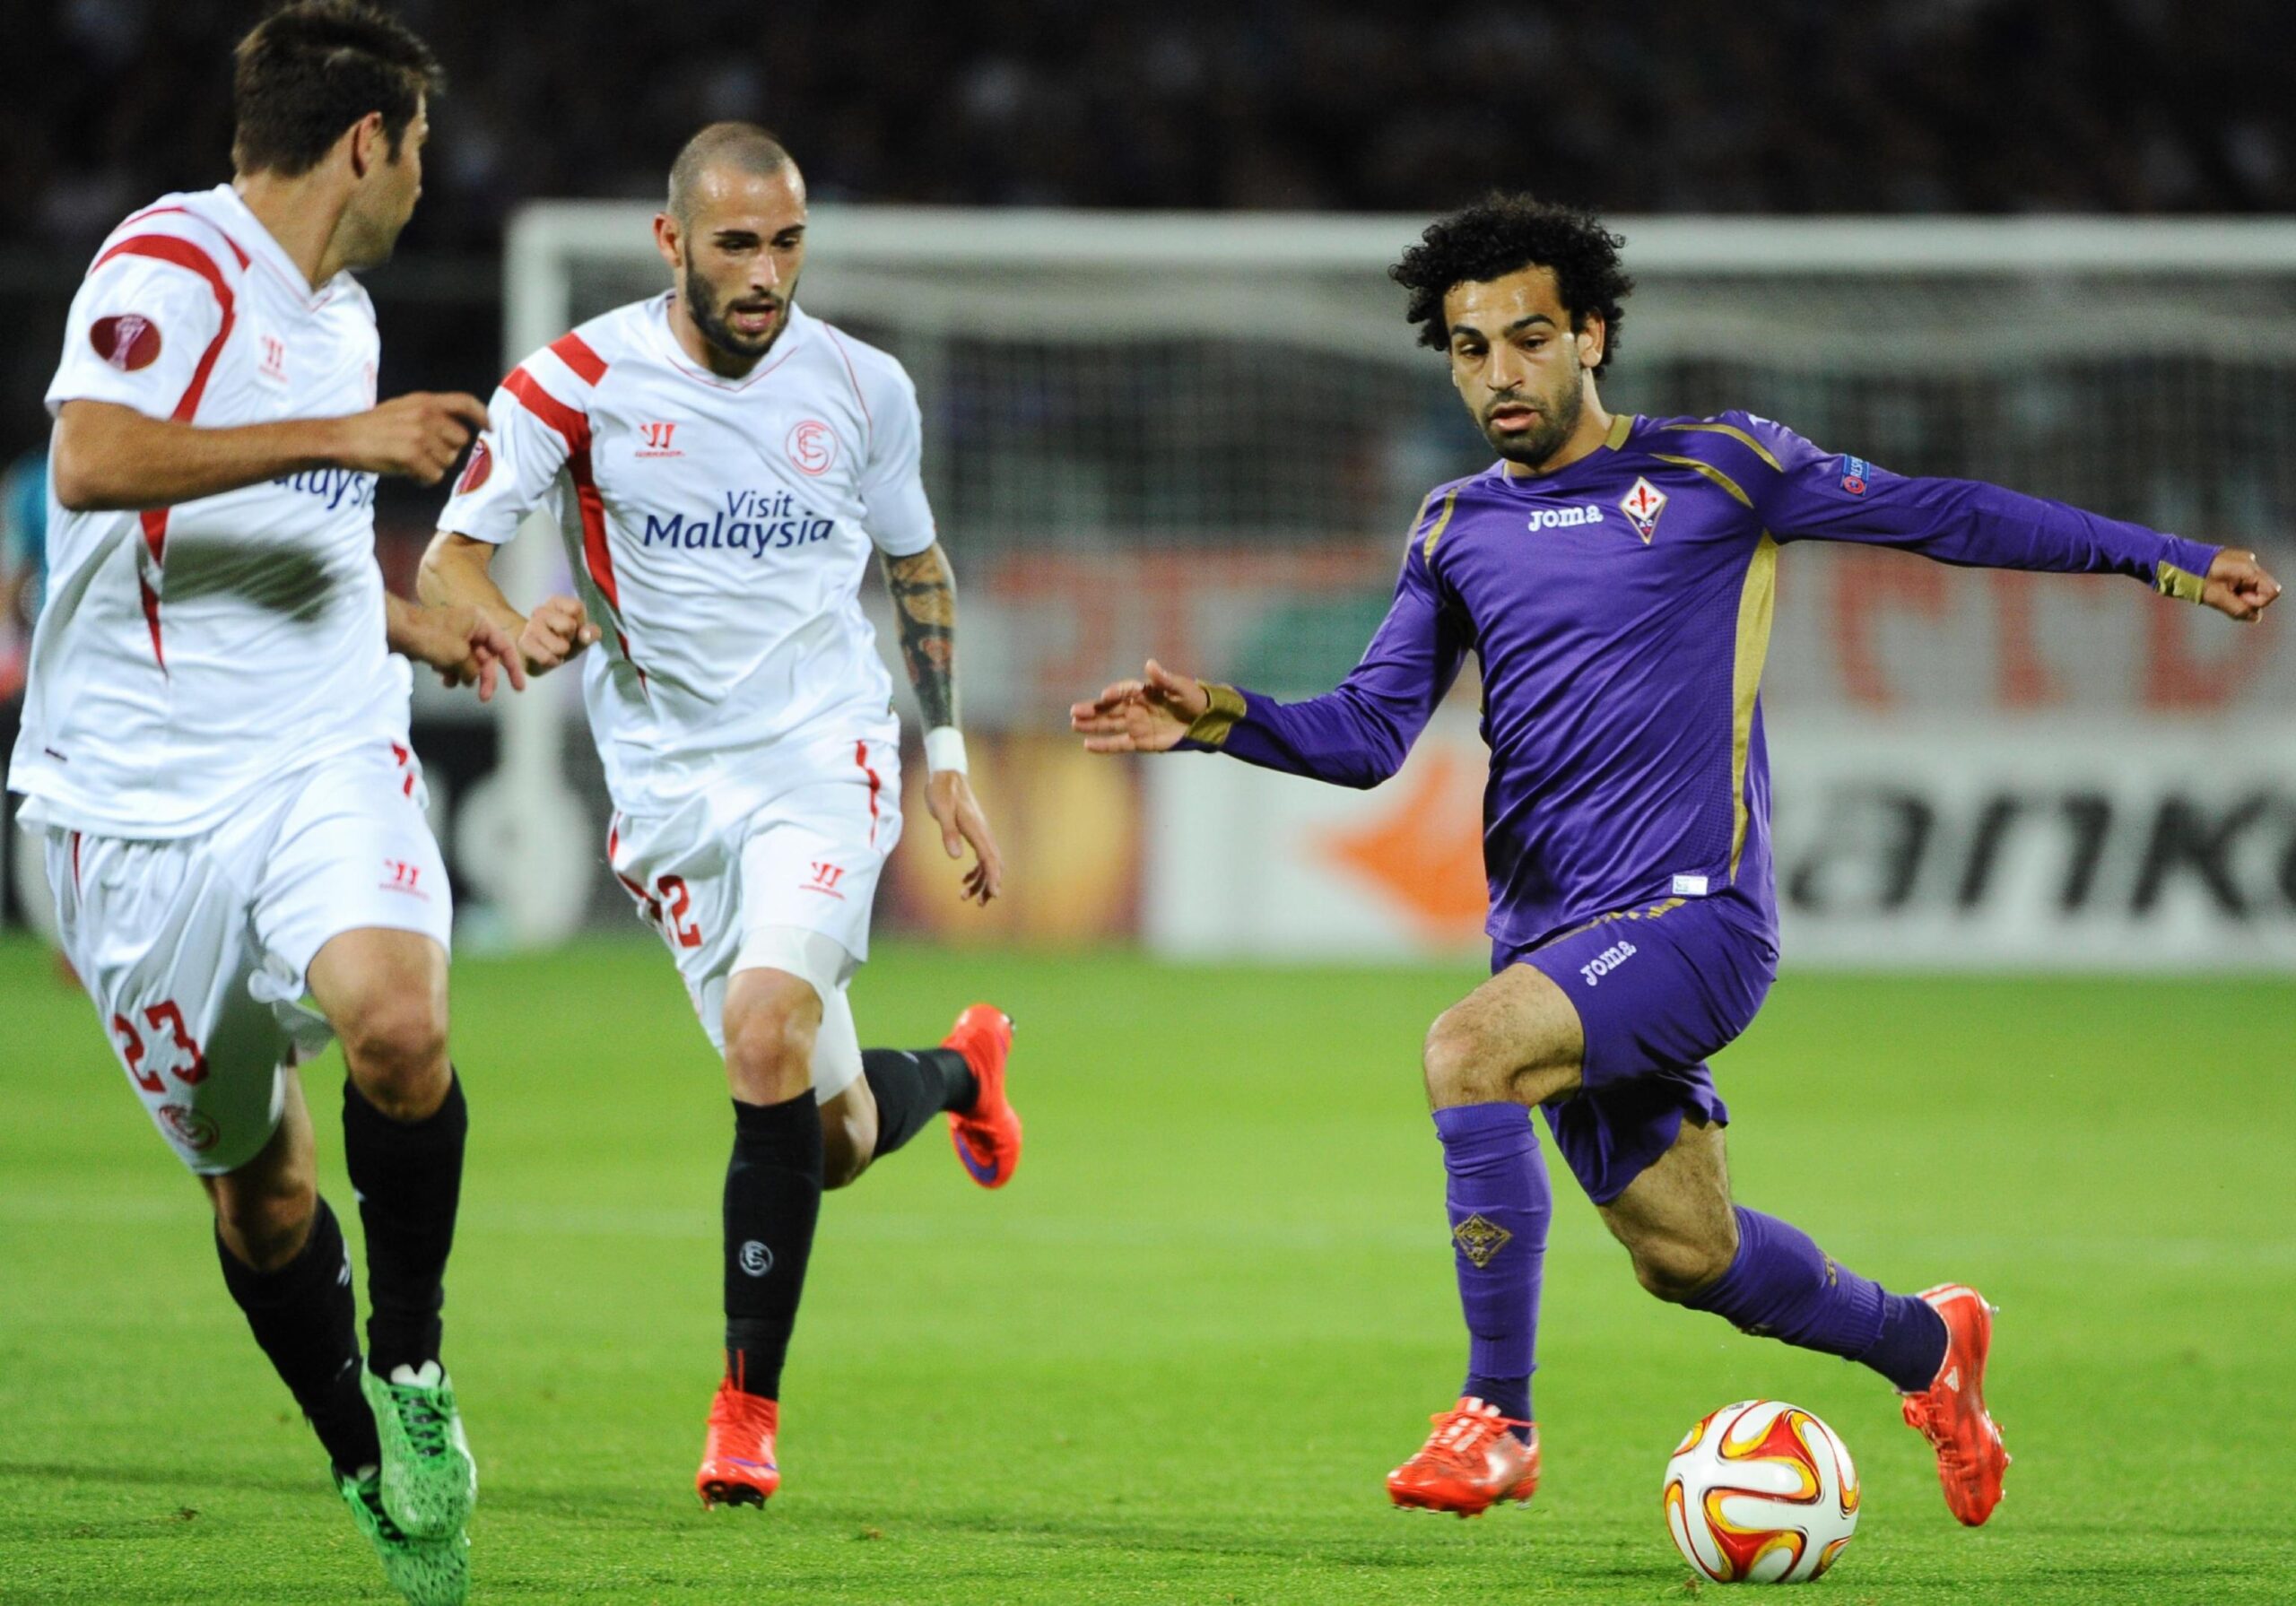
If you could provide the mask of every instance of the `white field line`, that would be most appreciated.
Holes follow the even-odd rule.
[[[1021,1246],[1274,1251],[1293,1253],[1438,1252],[1443,1242],[1440,1222],[1346,1227],[1239,1219],[1185,1223],[1129,1222],[1103,1217],[981,1219],[973,1212],[894,1214],[839,1211],[833,1197],[823,1211],[822,1233],[830,1240],[906,1244],[1003,1243]],[[2296,1272],[2296,1241],[2162,1237],[1977,1235],[1911,1237],[1871,1232],[1828,1234],[1820,1229],[1821,1241],[1846,1263],[1918,1261],[1949,1268],[1959,1259],[2173,1269],[2222,1268]],[[640,1241],[714,1243],[719,1231],[714,1211],[497,1203],[465,1205],[459,1215],[458,1238],[499,1232],[520,1237],[622,1238]],[[61,1224],[143,1225],[193,1216],[197,1201],[154,1196],[74,1199],[0,1195],[0,1228],[50,1228]],[[1571,1258],[1613,1258],[1622,1253],[1607,1240],[1565,1226],[1548,1253]]]

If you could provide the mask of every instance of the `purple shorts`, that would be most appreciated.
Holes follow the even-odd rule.
[[[1552,979],[1573,1003],[1583,1026],[1585,1049],[1581,1090],[1543,1107],[1558,1147],[1591,1200],[1607,1205],[1674,1143],[1686,1113],[1702,1124],[1728,1122],[1705,1060],[1750,1025],[1775,976],[1777,948],[1759,914],[1728,895],[1704,899],[1670,900],[1607,916],[1527,949],[1493,944],[1493,974],[1514,963],[1527,963]]]

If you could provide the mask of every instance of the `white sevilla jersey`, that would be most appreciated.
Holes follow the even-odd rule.
[[[323,468],[164,508],[69,513],[48,494],[49,577],[31,648],[24,720],[7,778],[52,823],[116,838],[169,838],[210,830],[248,796],[296,770],[364,744],[404,738],[410,674],[387,650],[383,584],[374,554],[373,474]],[[169,195],[124,221],[104,243],[71,308],[62,360],[46,397],[52,412],[75,399],[117,404],[155,418],[214,429],[349,414],[374,404],[378,343],[371,301],[347,273],[316,289],[227,185],[209,191]]]
[[[602,640],[583,664],[588,713],[615,805],[630,815],[664,815],[712,789],[759,798],[853,761],[856,740],[895,740],[891,685],[858,597],[872,548],[900,557],[926,551],[936,538],[919,477],[921,421],[913,386],[895,360],[791,306],[781,336],[748,377],[725,381],[700,368],[675,342],[667,294],[605,313],[524,360],[504,381],[439,525],[446,531],[500,544],[536,505],[552,509]]]

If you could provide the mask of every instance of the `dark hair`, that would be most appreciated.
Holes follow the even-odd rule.
[[[1600,375],[1618,351],[1623,312],[1621,302],[1634,288],[1617,255],[1625,239],[1609,231],[1592,212],[1495,191],[1479,203],[1436,220],[1390,270],[1390,276],[1408,291],[1407,320],[1420,326],[1420,342],[1440,351],[1449,344],[1442,302],[1447,292],[1458,283],[1488,281],[1535,265],[1551,268],[1556,278],[1559,296],[1575,332],[1590,314],[1600,316],[1605,326],[1605,354],[1594,371]]]
[[[241,172],[268,171],[292,178],[309,171],[325,157],[347,129],[370,113],[380,112],[391,161],[397,160],[402,138],[426,95],[435,100],[444,90],[444,75],[430,47],[396,18],[363,0],[300,0],[271,13],[248,32],[236,48],[234,166]]]

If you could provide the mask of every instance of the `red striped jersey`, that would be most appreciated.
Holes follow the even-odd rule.
[[[660,816],[713,787],[753,799],[850,763],[855,740],[892,741],[891,684],[858,596],[872,551],[914,555],[936,538],[919,475],[921,420],[913,386],[894,359],[792,306],[781,335],[749,375],[728,381],[700,369],[675,341],[667,294],[605,313],[524,360],[501,384],[439,527],[486,543],[508,543],[529,510],[545,508],[560,528],[575,581],[603,636],[583,664],[587,709],[615,805],[628,815]]]
[[[385,647],[384,587],[374,553],[374,475],[324,468],[170,507],[123,512],[66,512],[48,495],[49,577],[30,654],[24,721],[8,778],[51,822],[106,835],[170,838],[212,829],[257,790],[345,751],[404,736],[409,714],[409,672]],[[213,429],[348,414],[374,405],[378,342],[371,300],[347,273],[315,288],[228,185],[166,196],[123,221],[100,247],[70,309],[62,357],[46,396],[52,413],[75,399],[120,404],[155,418]]]

